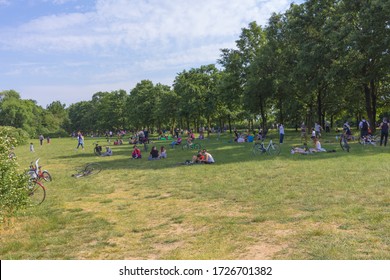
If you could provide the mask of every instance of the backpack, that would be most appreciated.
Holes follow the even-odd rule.
[[[364,131],[368,131],[368,123],[365,121],[363,121],[362,126],[362,130]]]
[[[382,125],[381,130],[383,133],[387,133],[389,129],[389,124],[387,122],[383,122]]]

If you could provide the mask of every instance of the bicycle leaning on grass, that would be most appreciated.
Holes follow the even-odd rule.
[[[270,154],[268,155],[275,156],[280,154],[280,148],[279,144],[273,143],[272,138],[268,144],[269,145],[265,145],[263,141],[255,143],[252,148],[252,154],[256,156],[257,155]]]
[[[48,182],[52,181],[52,177],[50,173],[46,170],[42,170],[42,166],[39,166],[39,161],[40,159],[38,158],[35,163],[35,166],[32,161],[30,164],[30,170],[28,171],[32,171],[35,172],[36,176],[37,181],[38,180],[42,179]]]
[[[350,150],[350,146],[348,142],[348,136],[345,132],[340,135],[340,145],[342,149],[343,150],[349,152]]]
[[[31,170],[27,172],[29,173],[27,174],[31,177],[30,178],[28,182],[28,195],[30,199],[31,203],[32,206],[39,205],[45,200],[46,194],[46,189],[43,184],[39,181],[39,178],[36,171],[32,170]]]
[[[82,166],[76,168],[76,172],[78,173],[72,174],[72,177],[78,178],[88,176],[90,175],[99,173],[102,169],[100,164],[96,163],[87,163],[86,165]]]

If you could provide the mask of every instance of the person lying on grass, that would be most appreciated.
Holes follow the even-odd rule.
[[[305,142],[303,147],[293,147],[291,150],[291,154],[309,154],[310,152],[307,146],[307,142],[306,144]]]

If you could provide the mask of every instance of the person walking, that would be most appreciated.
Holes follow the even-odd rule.
[[[42,134],[39,136],[40,146],[44,145],[43,144],[44,136]]]
[[[381,147],[383,143],[385,147],[387,145],[389,130],[389,123],[387,119],[388,118],[383,118],[383,120],[379,127],[381,132],[380,141],[380,145]]]
[[[279,141],[280,139],[279,143],[282,144],[284,139],[284,135],[285,133],[283,124],[280,124],[279,127],[279,134],[280,138]]]
[[[361,132],[361,138],[366,137],[369,133],[370,124],[369,124],[367,120],[363,117],[360,123],[359,124],[359,128]]]
[[[78,137],[77,135],[78,140],[78,144],[76,149],[78,149],[81,145],[83,151],[84,149],[84,138],[82,134],[80,133],[82,132],[78,132]]]

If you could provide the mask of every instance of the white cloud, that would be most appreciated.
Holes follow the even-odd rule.
[[[8,0],[0,0],[0,6],[3,6],[1,5],[6,6],[10,5],[10,1]]]
[[[39,0],[59,5],[69,4],[63,12],[37,17],[18,26],[0,27],[0,69],[0,75],[7,77],[2,85],[19,90],[23,98],[31,98],[37,100],[39,104],[48,104],[48,97],[68,104],[83,100],[88,100],[96,91],[110,91],[120,89],[129,90],[142,79],[149,79],[155,82],[171,85],[177,73],[195,67],[216,62],[219,57],[221,48],[233,48],[242,28],[247,27],[249,22],[254,21],[265,26],[272,12],[284,11],[291,1],[283,0],[152,0],[145,1],[135,0],[96,0],[93,8],[86,10],[87,5],[80,9],[75,6],[86,2],[71,0]],[[0,0],[0,6],[9,2]],[[2,58],[3,54],[7,59],[7,65]],[[10,53],[17,55],[11,59]],[[70,7],[73,2],[73,11]]]
[[[103,49],[122,46],[132,49],[137,49],[156,44],[169,45],[173,43],[194,43],[200,40],[215,39],[233,36],[239,34],[241,28],[247,25],[251,21],[255,20],[264,25],[272,11],[278,11],[287,7],[289,1],[262,1],[250,0],[230,1],[216,0],[212,1],[200,0],[191,0],[187,1],[177,0],[166,1],[154,0],[147,1],[129,0],[97,0],[95,10],[87,13],[76,13],[49,15],[37,18],[22,25],[19,29],[0,33],[2,43],[11,47],[27,48],[51,51],[77,51],[99,47]]]

